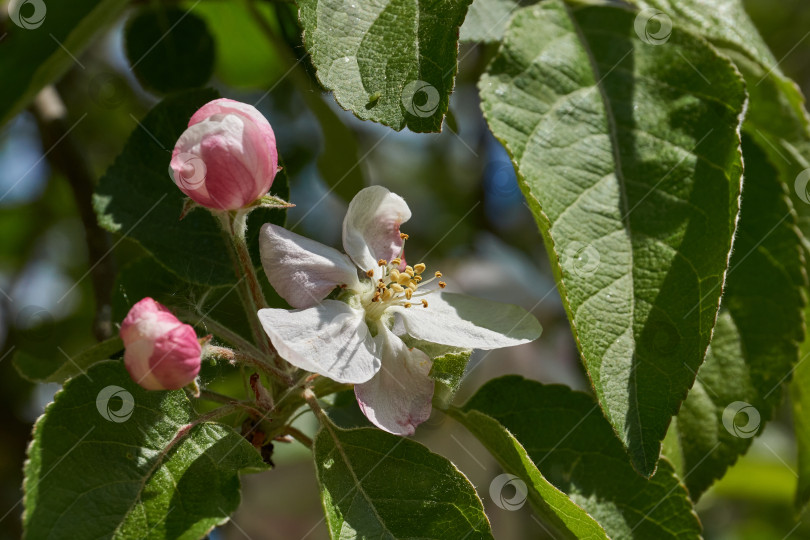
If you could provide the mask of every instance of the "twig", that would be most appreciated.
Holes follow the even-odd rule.
[[[114,259],[109,256],[112,244],[110,234],[99,226],[92,204],[94,185],[94,175],[79,145],[71,133],[67,120],[67,111],[56,89],[52,86],[46,86],[34,99],[31,108],[38,124],[44,148],[49,148],[48,158],[54,168],[60,171],[70,185],[85,232],[91,278],[95,299],[96,311],[93,326],[93,333],[100,342],[109,338],[113,335],[111,300],[116,272]]]

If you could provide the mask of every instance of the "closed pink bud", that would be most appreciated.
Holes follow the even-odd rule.
[[[188,127],[178,140],[173,151],[170,166],[175,183],[182,191],[197,203],[216,210],[235,210],[246,206],[268,193],[278,169],[278,155],[274,132],[265,117],[254,107],[237,101],[222,98],[212,101],[201,108],[191,117]]]
[[[147,390],[172,390],[179,389],[192,382],[200,371],[201,357],[201,348],[195,332],[191,326],[181,322],[165,307],[148,296],[136,303],[131,309],[121,325],[120,336],[125,346],[125,365],[132,379]]]

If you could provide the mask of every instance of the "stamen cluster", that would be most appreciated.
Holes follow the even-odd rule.
[[[402,270],[402,251],[399,256],[389,261],[382,259],[378,260],[378,265],[382,270],[382,277],[377,280],[370,301],[372,305],[367,305],[367,310],[374,314],[380,314],[387,308],[393,305],[399,305],[410,309],[413,305],[412,300],[422,298],[418,302],[425,308],[429,307],[428,301],[422,297],[429,295],[433,290],[419,290],[424,286],[443,276],[440,271],[436,271],[430,279],[425,280],[423,275],[426,270],[426,266],[423,262],[412,266],[408,265]],[[375,269],[370,269],[365,274],[372,279],[375,274]],[[439,281],[438,286],[443,289],[447,284],[443,281]],[[403,233],[399,236],[404,240],[408,240],[408,235]]]

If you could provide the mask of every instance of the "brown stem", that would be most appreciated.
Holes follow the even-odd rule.
[[[73,127],[67,122],[67,111],[56,89],[52,86],[46,86],[34,99],[31,108],[38,124],[44,148],[51,163],[67,180],[71,188],[84,229],[88,253],[89,272],[95,297],[96,311],[93,326],[93,333],[99,341],[109,339],[113,333],[111,317],[111,300],[116,272],[115,264],[113,258],[109,257],[112,247],[110,235],[98,225],[97,218],[92,205],[95,177],[79,145],[71,132]]]

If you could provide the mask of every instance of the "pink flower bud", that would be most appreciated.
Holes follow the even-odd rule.
[[[269,123],[261,113],[252,106],[225,98],[212,101],[200,108],[190,119],[188,127],[178,140],[173,151],[170,167],[175,184],[194,201],[206,207],[218,210],[234,210],[244,207],[268,193],[278,169],[278,155],[274,133]]]
[[[201,348],[195,332],[191,326],[181,322],[165,307],[148,296],[136,303],[131,309],[121,325],[120,336],[125,346],[125,365],[132,379],[147,390],[170,390],[179,389],[192,382],[200,371],[201,357]]]

